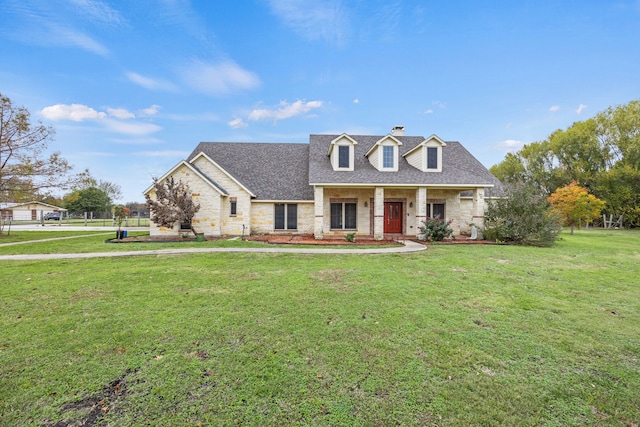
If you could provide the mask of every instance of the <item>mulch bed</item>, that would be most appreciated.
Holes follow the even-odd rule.
[[[370,237],[366,237],[356,236],[355,242],[349,242],[343,237],[327,238],[318,240],[312,235],[255,235],[253,236],[245,237],[245,240],[252,241],[257,241],[272,244],[327,245],[390,245],[397,243],[397,240],[390,239],[376,240]]]
[[[396,244],[405,240],[409,240],[424,244],[495,244],[495,242],[483,240],[471,240],[466,236],[457,236],[455,240],[447,239],[441,242],[427,242],[419,240],[414,237],[410,238],[404,238],[400,236],[394,239],[388,238],[381,240],[376,240],[369,236],[356,236],[355,242],[349,242],[343,237],[336,237],[317,240],[313,235],[277,235],[270,234],[266,235],[259,235],[245,236],[244,240],[284,245],[288,244],[307,245],[389,245]],[[192,235],[185,238],[178,236],[133,236],[122,239],[109,239],[114,243],[149,242],[185,242],[196,241],[196,237]],[[210,241],[230,239],[228,237],[208,237],[204,239]]]

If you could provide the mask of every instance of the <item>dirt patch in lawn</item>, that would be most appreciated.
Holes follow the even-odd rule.
[[[45,426],[52,427],[89,427],[97,425],[105,414],[113,411],[117,412],[122,402],[128,393],[127,382],[127,376],[135,372],[133,371],[127,371],[124,375],[105,386],[99,394],[85,397],[77,401],[66,403],[61,408],[63,420],[52,423],[45,424]]]

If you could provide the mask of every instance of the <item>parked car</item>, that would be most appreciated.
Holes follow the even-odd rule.
[[[60,220],[61,218],[61,213],[59,212],[48,212],[44,217],[45,220]]]

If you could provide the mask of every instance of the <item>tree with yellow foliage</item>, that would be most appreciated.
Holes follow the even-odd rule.
[[[584,221],[586,223],[598,218],[605,205],[605,202],[590,194],[586,188],[579,186],[578,181],[572,181],[569,185],[559,188],[547,198],[552,207],[552,211],[563,218],[565,225],[570,226],[572,235],[577,224],[578,228]]]

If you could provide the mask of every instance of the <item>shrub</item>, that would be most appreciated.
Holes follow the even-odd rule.
[[[354,243],[355,242],[356,234],[355,232],[350,232],[352,233],[347,233],[345,236],[345,240],[348,242]]]
[[[423,226],[420,226],[420,232],[419,237],[427,241],[436,242],[444,240],[446,237],[455,240],[455,236],[453,236],[453,231],[450,227],[452,220],[446,222],[437,216],[432,218],[428,218],[422,222]]]
[[[532,187],[520,184],[506,188],[504,196],[496,200],[489,201],[485,216],[485,226],[484,237],[489,240],[519,245],[534,246],[553,246],[561,230],[562,222],[560,218],[551,211],[551,206],[544,196],[535,191]]]

